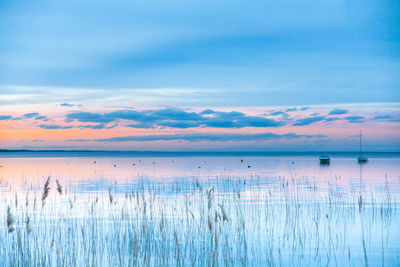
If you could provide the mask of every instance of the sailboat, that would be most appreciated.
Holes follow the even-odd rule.
[[[360,130],[360,153],[357,159],[358,161],[358,163],[364,163],[368,162],[368,158],[366,156],[362,155],[362,135]]]

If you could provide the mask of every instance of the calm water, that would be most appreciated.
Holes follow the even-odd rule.
[[[4,215],[8,206],[15,205],[14,214],[21,210],[14,202],[37,194],[39,201],[46,179],[51,178],[51,190],[47,206],[54,205],[61,210],[67,207],[72,198],[79,203],[80,208],[73,213],[57,213],[56,217],[70,217],[89,218],[85,206],[95,200],[117,202],[110,209],[115,210],[115,205],[127,206],[124,201],[129,194],[143,194],[153,201],[154,211],[151,215],[152,221],[163,220],[163,216],[172,220],[171,225],[181,231],[174,230],[174,236],[194,240],[187,246],[187,261],[202,249],[210,249],[200,233],[187,232],[189,228],[201,223],[203,217],[217,218],[223,215],[222,208],[230,218],[219,227],[220,235],[225,234],[226,246],[216,249],[222,254],[215,260],[222,265],[282,265],[292,264],[308,266],[349,264],[357,266],[368,265],[398,265],[400,252],[400,213],[398,205],[400,201],[400,158],[395,154],[372,154],[368,163],[359,165],[353,155],[339,154],[332,157],[330,166],[320,166],[316,154],[301,155],[297,154],[263,155],[169,155],[83,154],[76,155],[60,154],[55,157],[51,154],[29,154],[7,156],[4,152],[0,158],[0,181],[1,211]],[[246,223],[244,247],[236,247],[236,254],[228,256],[221,255],[239,240],[232,227]],[[95,215],[99,218],[114,216],[103,203],[102,210]],[[189,209],[193,221],[181,223],[179,218],[185,217]],[[63,195],[57,194],[55,179],[63,186]],[[6,224],[2,223],[3,239],[8,238]],[[173,252],[177,248],[167,244],[162,249]],[[202,207],[208,200],[208,211],[202,215]],[[13,249],[3,245],[2,254]],[[197,265],[205,265],[211,262],[197,262]],[[208,232],[205,221],[203,231]],[[246,251],[244,259],[239,255]],[[230,264],[225,261],[231,256]],[[188,202],[194,208],[188,209]],[[135,212],[129,213],[135,218]],[[177,264],[173,261],[168,265]]]
[[[311,186],[321,192],[329,192],[333,194],[344,194],[356,191],[370,192],[378,196],[388,189],[392,195],[400,194],[400,157],[396,157],[390,154],[387,158],[382,155],[370,158],[367,164],[358,164],[355,158],[350,156],[339,156],[331,158],[331,164],[327,166],[319,165],[317,156],[300,156],[296,155],[280,156],[218,156],[150,157],[99,156],[71,157],[24,157],[0,158],[0,187],[2,191],[20,191],[36,189],[41,190],[48,176],[59,180],[71,193],[84,194],[89,194],[107,191],[111,188],[117,193],[125,193],[136,189],[144,182],[151,182],[168,189],[176,184],[183,184],[196,180],[205,182],[223,192],[223,186],[227,181],[248,180],[248,186],[268,189],[280,184],[282,179],[293,180],[305,190],[309,190]]]

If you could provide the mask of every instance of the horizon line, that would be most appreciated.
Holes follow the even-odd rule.
[[[228,151],[208,150],[170,150],[172,151],[164,150],[110,150],[101,150],[79,149],[0,149],[0,153],[3,152],[9,153],[22,152],[103,152],[126,153],[220,153],[218,154],[225,153],[227,154],[232,153],[252,153],[256,154],[267,153],[296,153],[294,154],[303,153],[360,153],[360,151],[328,150],[309,150],[305,151],[295,150],[275,150],[267,151],[237,150]],[[400,153],[400,151],[364,151],[361,153]]]

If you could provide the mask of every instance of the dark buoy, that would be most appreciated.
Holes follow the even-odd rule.
[[[330,157],[326,155],[322,155],[324,156],[320,156],[319,161],[320,161],[320,165],[329,165],[330,163]]]
[[[249,166],[248,164],[248,168],[251,168],[250,164]]]
[[[116,166],[116,164],[114,164],[114,169]]]
[[[96,164],[96,161],[94,161],[94,164]]]

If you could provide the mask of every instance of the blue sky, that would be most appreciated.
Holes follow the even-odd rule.
[[[217,105],[235,106],[240,105],[309,104],[399,101],[400,54],[399,1],[292,1],[62,1],[3,1],[0,5],[0,79],[2,85],[46,86],[76,88],[150,88],[193,88],[200,90],[212,89],[220,95],[230,93],[226,101]],[[210,94],[210,103],[215,104],[214,95]],[[207,104],[206,96],[203,104]]]
[[[243,138],[242,134],[251,134],[256,140],[273,130],[289,125],[296,127],[271,135],[308,137],[312,131],[302,132],[296,129],[311,125],[337,123],[372,127],[368,122],[374,121],[374,133],[390,128],[391,140],[399,139],[399,129],[394,125],[398,119],[400,96],[400,2],[371,0],[275,1],[74,1],[1,1],[0,9],[0,117],[9,129],[19,129],[33,126],[49,130],[74,128],[73,123],[90,123],[84,127],[104,130],[118,127],[113,124],[125,119],[120,114],[135,109],[141,119],[124,125],[132,131],[136,129],[199,129],[189,133],[174,132],[188,140],[203,138],[206,134],[219,140],[223,139],[215,129],[243,129],[228,136],[235,140],[250,140],[250,136]],[[181,111],[198,117],[189,122],[171,113],[167,119],[143,121],[164,110]],[[136,131],[123,135],[92,136],[91,141],[117,137],[135,136]],[[45,117],[34,116],[32,122],[20,125],[30,113],[39,113]],[[215,119],[211,120],[200,113],[205,110],[213,110]],[[301,113],[289,117],[283,113],[287,109],[295,109]],[[98,117],[100,121],[83,121],[91,114]],[[312,111],[306,114],[301,112],[301,107],[311,107]],[[241,113],[239,117],[229,118],[234,112]],[[327,135],[326,129],[314,134]],[[258,127],[269,131],[256,132]],[[164,141],[173,137],[157,138]],[[213,128],[204,132],[205,127]]]

